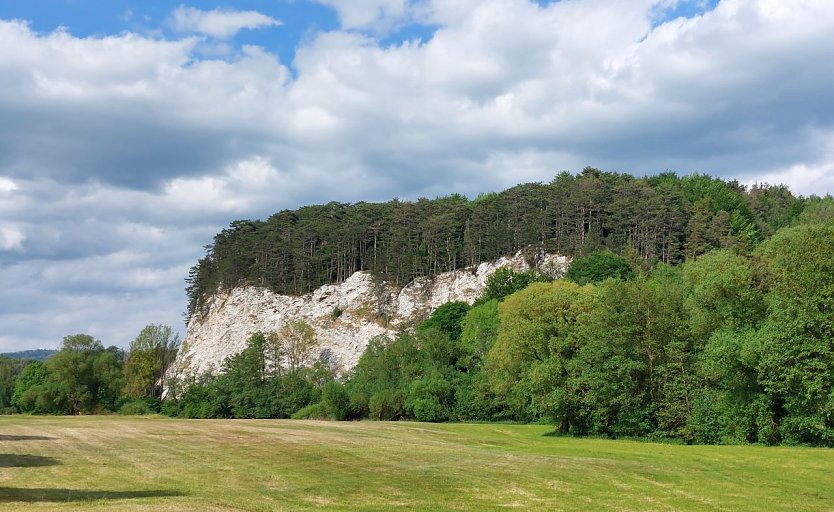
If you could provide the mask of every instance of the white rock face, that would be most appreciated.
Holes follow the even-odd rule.
[[[174,368],[175,377],[186,380],[207,373],[216,373],[226,358],[242,351],[252,333],[277,331],[290,321],[303,320],[313,326],[319,339],[321,352],[328,352],[344,372],[356,364],[370,338],[379,335],[394,335],[398,330],[424,318],[440,305],[452,301],[474,302],[484,290],[488,277],[499,268],[506,266],[517,271],[529,270],[530,266],[520,252],[515,256],[501,258],[497,261],[446,273],[430,278],[419,278],[401,289],[375,281],[368,272],[357,272],[340,284],[323,286],[304,296],[279,295],[263,288],[243,287],[219,294],[210,299],[207,314],[202,318],[192,318]],[[540,254],[533,265],[552,278],[562,277],[570,258],[556,255]],[[343,312],[337,318],[333,311],[337,308]]]

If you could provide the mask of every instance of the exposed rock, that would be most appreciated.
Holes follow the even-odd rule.
[[[187,335],[174,366],[177,378],[184,379],[218,371],[226,358],[241,351],[252,334],[259,331],[266,333],[279,330],[286,323],[302,319],[315,328],[320,344],[320,351],[328,353],[344,371],[356,365],[370,338],[379,335],[393,335],[399,330],[425,318],[435,308],[449,301],[474,302],[484,290],[488,277],[499,268],[506,266],[518,271],[528,270],[531,263],[541,271],[553,278],[561,277],[570,261],[566,256],[539,254],[530,262],[520,252],[514,256],[501,258],[496,261],[427,278],[418,278],[400,290],[377,280],[369,272],[357,272],[340,284],[323,286],[304,296],[280,295],[259,287],[241,287],[216,295],[210,299],[207,314],[201,318],[193,317],[188,326]]]

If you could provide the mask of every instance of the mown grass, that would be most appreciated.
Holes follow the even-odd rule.
[[[834,510],[834,450],[797,448],[687,446],[546,436],[548,426],[481,425],[362,422],[352,423],[256,420],[181,420],[153,417],[19,417],[0,417],[0,510],[250,510],[505,510],[770,510]]]

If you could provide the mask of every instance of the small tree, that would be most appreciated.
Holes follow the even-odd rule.
[[[179,336],[171,327],[164,325],[155,325],[151,324],[144,327],[137,337],[131,342],[127,359],[124,367],[125,383],[125,393],[129,396],[138,398],[143,397],[161,397],[163,380],[176,358],[180,343]]]
[[[502,301],[506,297],[516,292],[524,289],[534,282],[549,280],[541,276],[537,275],[535,271],[517,272],[508,267],[504,266],[496,270],[487,280],[486,287],[482,295],[475,303],[476,306],[492,300]]]
[[[298,320],[284,325],[278,332],[278,336],[283,342],[284,353],[285,359],[289,372],[295,372],[310,362],[314,351],[318,347],[319,343],[316,333],[313,327],[303,320]]]

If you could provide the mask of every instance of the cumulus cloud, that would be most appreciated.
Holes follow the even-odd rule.
[[[238,47],[222,56],[206,56],[199,37],[160,38],[133,34],[80,38],[64,30],[41,34],[19,21],[0,21],[0,44],[16,51],[0,53],[0,283],[0,349],[12,349],[13,338],[30,347],[93,327],[105,343],[115,343],[150,322],[178,323],[185,304],[183,277],[215,233],[235,218],[265,217],[278,210],[317,202],[429,197],[454,191],[472,195],[526,181],[548,180],[561,170],[577,171],[586,165],[639,174],[665,170],[702,171],[752,182],[786,183],[799,193],[827,193],[834,188],[834,68],[821,64],[834,61],[834,3],[822,0],[725,0],[699,16],[658,18],[658,9],[674,9],[678,2],[594,0],[542,3],[525,0],[388,1],[348,2],[322,1],[339,11],[343,29],[311,34],[297,47],[292,74],[276,56],[259,47]],[[176,12],[193,22],[185,32],[227,37],[243,28],[256,28],[258,18],[226,17],[236,23],[206,22],[229,11],[200,11],[181,6]],[[436,27],[427,40],[380,44],[379,31],[414,21]],[[40,314],[60,321],[34,321]]]
[[[408,0],[313,0],[319,3],[332,7],[337,11],[342,27],[346,29],[353,29],[368,30],[378,33],[383,33],[404,22],[411,16],[412,8]]]
[[[265,15],[256,11],[237,11],[218,8],[210,11],[206,11],[180,5],[171,15],[169,19],[169,24],[174,31],[181,33],[196,33],[222,39],[227,39],[233,37],[243,29],[257,29],[282,25],[281,21]]]

